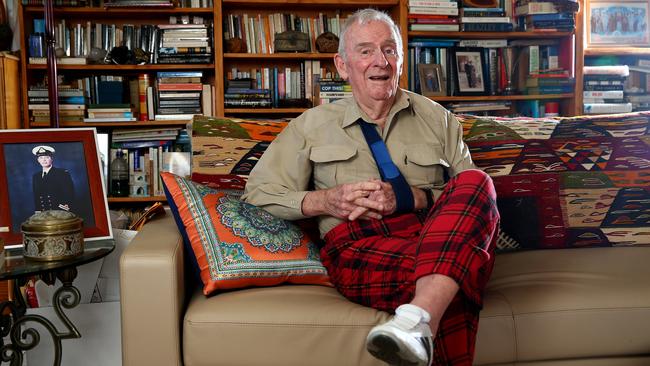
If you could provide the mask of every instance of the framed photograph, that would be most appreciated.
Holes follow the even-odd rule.
[[[648,27],[649,1],[619,1],[615,2],[598,0],[600,1],[587,1],[587,47],[635,47],[650,46],[650,34]]]
[[[455,68],[454,76],[458,91],[458,95],[483,95],[487,94],[487,70],[483,52],[481,48],[457,48],[452,50],[453,59]]]
[[[94,240],[112,238],[108,209],[95,129],[89,128],[46,129],[0,130],[0,204],[4,209],[0,211],[0,235],[7,244],[22,244],[21,224],[37,211],[52,210],[64,210],[72,212],[83,219],[83,231],[85,240]]]
[[[418,64],[418,72],[420,84],[421,94],[425,96],[446,96],[446,84],[441,65],[437,64]]]

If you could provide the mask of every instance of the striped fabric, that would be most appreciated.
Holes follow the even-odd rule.
[[[341,224],[330,231],[325,237],[326,242],[321,251],[321,258],[338,290],[351,301],[375,308],[392,312],[399,305],[410,302],[415,293],[415,281],[420,277],[436,273],[451,277],[458,283],[461,289],[443,316],[436,339],[434,365],[471,365],[478,322],[478,313],[482,304],[482,295],[494,262],[493,252],[499,219],[494,188],[491,179],[483,172],[476,170],[467,170],[451,179],[443,193],[428,213],[424,211],[393,216],[378,220],[358,220]]]

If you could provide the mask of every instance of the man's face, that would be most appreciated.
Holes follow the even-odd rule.
[[[395,36],[388,25],[381,21],[372,21],[363,25],[356,23],[350,27],[346,35],[346,60],[337,54],[335,61],[339,74],[350,83],[355,97],[359,101],[365,105],[375,101],[387,100],[395,96],[401,72],[402,61],[398,52]]]
[[[43,155],[41,157],[40,155],[37,159],[40,165],[44,168],[48,168],[52,166],[52,163],[53,159],[51,156]]]

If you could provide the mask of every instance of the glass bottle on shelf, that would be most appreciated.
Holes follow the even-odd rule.
[[[115,159],[111,162],[110,169],[111,185],[110,194],[115,197],[127,197],[129,194],[129,173],[128,164],[125,158],[124,154],[122,150],[117,150]]]

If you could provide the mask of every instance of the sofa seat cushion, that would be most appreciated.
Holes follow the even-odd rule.
[[[365,349],[365,338],[372,326],[387,320],[389,314],[349,302],[333,288],[307,285],[286,285],[277,287],[255,288],[221,293],[207,298],[199,292],[195,293],[188,306],[183,323],[183,353],[185,366],[212,365],[266,365],[314,365],[332,366],[381,365]]]
[[[649,355],[650,346],[650,247],[620,247],[616,248],[592,248],[520,252],[497,255],[494,272],[488,284],[484,310],[481,314],[477,344],[476,364],[506,363],[516,361],[551,360],[591,357],[614,357],[628,355]]]
[[[516,252],[498,255],[492,278],[489,283],[480,322],[475,363],[481,365],[548,360],[566,360],[574,358],[622,357],[632,355],[647,355],[650,349],[650,281],[650,247],[618,247]],[[197,291],[191,299],[184,320],[183,353],[186,366],[213,365],[379,365],[365,350],[364,343],[367,332],[372,326],[387,319],[388,314],[348,302],[332,288],[301,285],[287,285],[226,292],[207,298]]]

